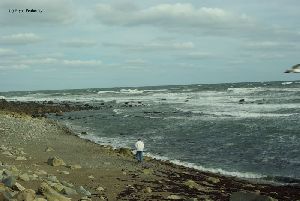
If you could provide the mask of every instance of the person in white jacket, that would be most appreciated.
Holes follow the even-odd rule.
[[[142,162],[143,160],[144,142],[143,144],[143,141],[141,139],[137,139],[139,140],[135,143],[136,153],[136,157],[138,161],[138,162]]]

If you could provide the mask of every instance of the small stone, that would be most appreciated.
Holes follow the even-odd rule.
[[[52,187],[53,189],[59,192],[62,192],[64,188],[64,186],[63,185],[59,183],[55,183]]]
[[[19,161],[23,161],[27,160],[26,157],[23,156],[19,156],[14,160]]]
[[[47,147],[45,150],[45,152],[49,152],[54,151],[54,149],[50,147]]]
[[[152,193],[152,189],[150,187],[146,187],[144,190],[145,193]]]
[[[66,197],[62,195],[57,192],[46,183],[44,181],[39,189],[39,190],[45,197],[46,195],[47,200],[51,200],[55,201],[53,200],[64,201],[70,201],[71,199]]]
[[[78,164],[74,165],[68,165],[67,167],[73,170],[75,169],[79,169],[83,168],[79,165]]]
[[[52,175],[49,175],[47,178],[47,180],[55,183],[58,183],[59,181],[56,176]]]
[[[181,200],[182,198],[180,196],[176,195],[170,195],[166,198],[172,200]]]
[[[22,201],[32,201],[34,200],[36,195],[34,190],[30,189],[26,189],[20,192],[16,195],[17,200]]]
[[[60,171],[61,174],[69,175],[70,173],[67,171]]]
[[[34,173],[37,175],[47,175],[47,172],[43,170],[36,170]]]
[[[83,197],[79,200],[82,201],[93,201],[91,199],[86,196],[84,197]]]
[[[91,196],[91,193],[85,189],[84,188],[83,186],[80,186],[78,190],[79,193],[86,196]]]
[[[148,175],[153,173],[153,170],[149,168],[150,169],[145,169],[143,170],[143,174],[144,174]]]
[[[42,198],[35,198],[34,201],[48,201],[46,199]]]
[[[208,177],[206,180],[211,182],[215,184],[220,182],[220,179],[213,177]]]
[[[74,185],[65,181],[61,181],[62,184],[67,187],[72,188],[74,187]]]
[[[198,199],[196,198],[190,198],[185,201],[198,201]]]
[[[5,151],[1,153],[4,155],[9,156],[13,156],[13,154],[9,151]]]
[[[89,179],[93,179],[96,178],[92,175],[88,176]]]
[[[104,191],[104,188],[100,186],[95,190],[100,191]]]
[[[25,173],[19,176],[19,178],[20,180],[25,181],[30,181],[30,179],[27,173]]]
[[[19,191],[22,191],[26,189],[20,184],[16,182],[14,186],[14,190],[15,189]]]
[[[64,161],[58,157],[50,157],[48,160],[48,165],[55,166],[65,166],[66,165]]]
[[[63,193],[69,196],[76,195],[78,194],[77,191],[69,187],[64,186],[63,191],[62,189],[62,193]]]

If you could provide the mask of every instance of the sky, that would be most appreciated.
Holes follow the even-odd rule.
[[[291,66],[299,63],[300,37],[300,14],[299,10],[300,0],[253,0],[249,1],[235,0],[165,0],[119,0],[115,1],[91,0],[87,1],[71,0],[0,0],[0,91],[59,89],[94,88],[188,84],[222,83],[235,82],[290,80],[300,80],[300,74],[284,74],[283,72]],[[38,12],[27,12],[32,9]]]

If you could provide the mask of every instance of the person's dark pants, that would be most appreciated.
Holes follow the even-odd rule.
[[[142,162],[143,160],[143,151],[137,151],[136,153],[136,157],[138,161],[138,162]]]

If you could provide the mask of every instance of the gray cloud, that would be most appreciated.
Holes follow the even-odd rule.
[[[5,45],[24,45],[36,43],[41,41],[43,39],[37,35],[33,33],[21,33],[17,34],[14,34],[10,35],[0,36],[0,44]]]
[[[189,50],[194,48],[195,46],[193,42],[154,42],[142,44],[133,44],[113,43],[109,43],[105,42],[107,43],[103,43],[103,46],[108,47],[113,47],[125,49],[127,52],[127,50],[134,51],[172,51]]]
[[[72,66],[76,67],[76,66],[80,67],[84,67],[88,66],[93,67],[101,66],[102,65],[102,61],[100,60],[63,60],[62,63],[67,66]]]
[[[97,44],[96,41],[91,40],[77,39],[73,39],[71,40],[66,40],[61,42],[61,44],[67,47],[81,48],[82,47],[91,47],[96,45]]]
[[[0,48],[0,57],[8,57],[16,55],[17,53],[15,50],[9,49]]]
[[[73,5],[71,0],[12,0],[0,0],[0,25],[9,26],[25,26],[34,25],[41,24],[39,25],[46,24],[65,24],[69,23],[74,20],[75,14],[72,9]],[[13,9],[24,10],[23,12],[19,13],[18,12],[14,13],[9,13],[9,9]],[[26,12],[26,9],[31,9],[42,10],[42,12],[36,12],[32,13]]]
[[[161,4],[146,8],[140,8],[134,7],[131,9],[123,9],[114,5],[104,4],[98,4],[96,7],[96,12],[95,17],[102,23],[109,25],[134,26],[143,25],[150,25],[168,28],[185,28],[210,29],[223,29],[244,28],[248,26],[253,26],[253,20],[249,17],[243,14],[237,14],[218,8],[214,8],[202,7],[198,8],[190,4],[184,3],[177,3],[175,4]]]

